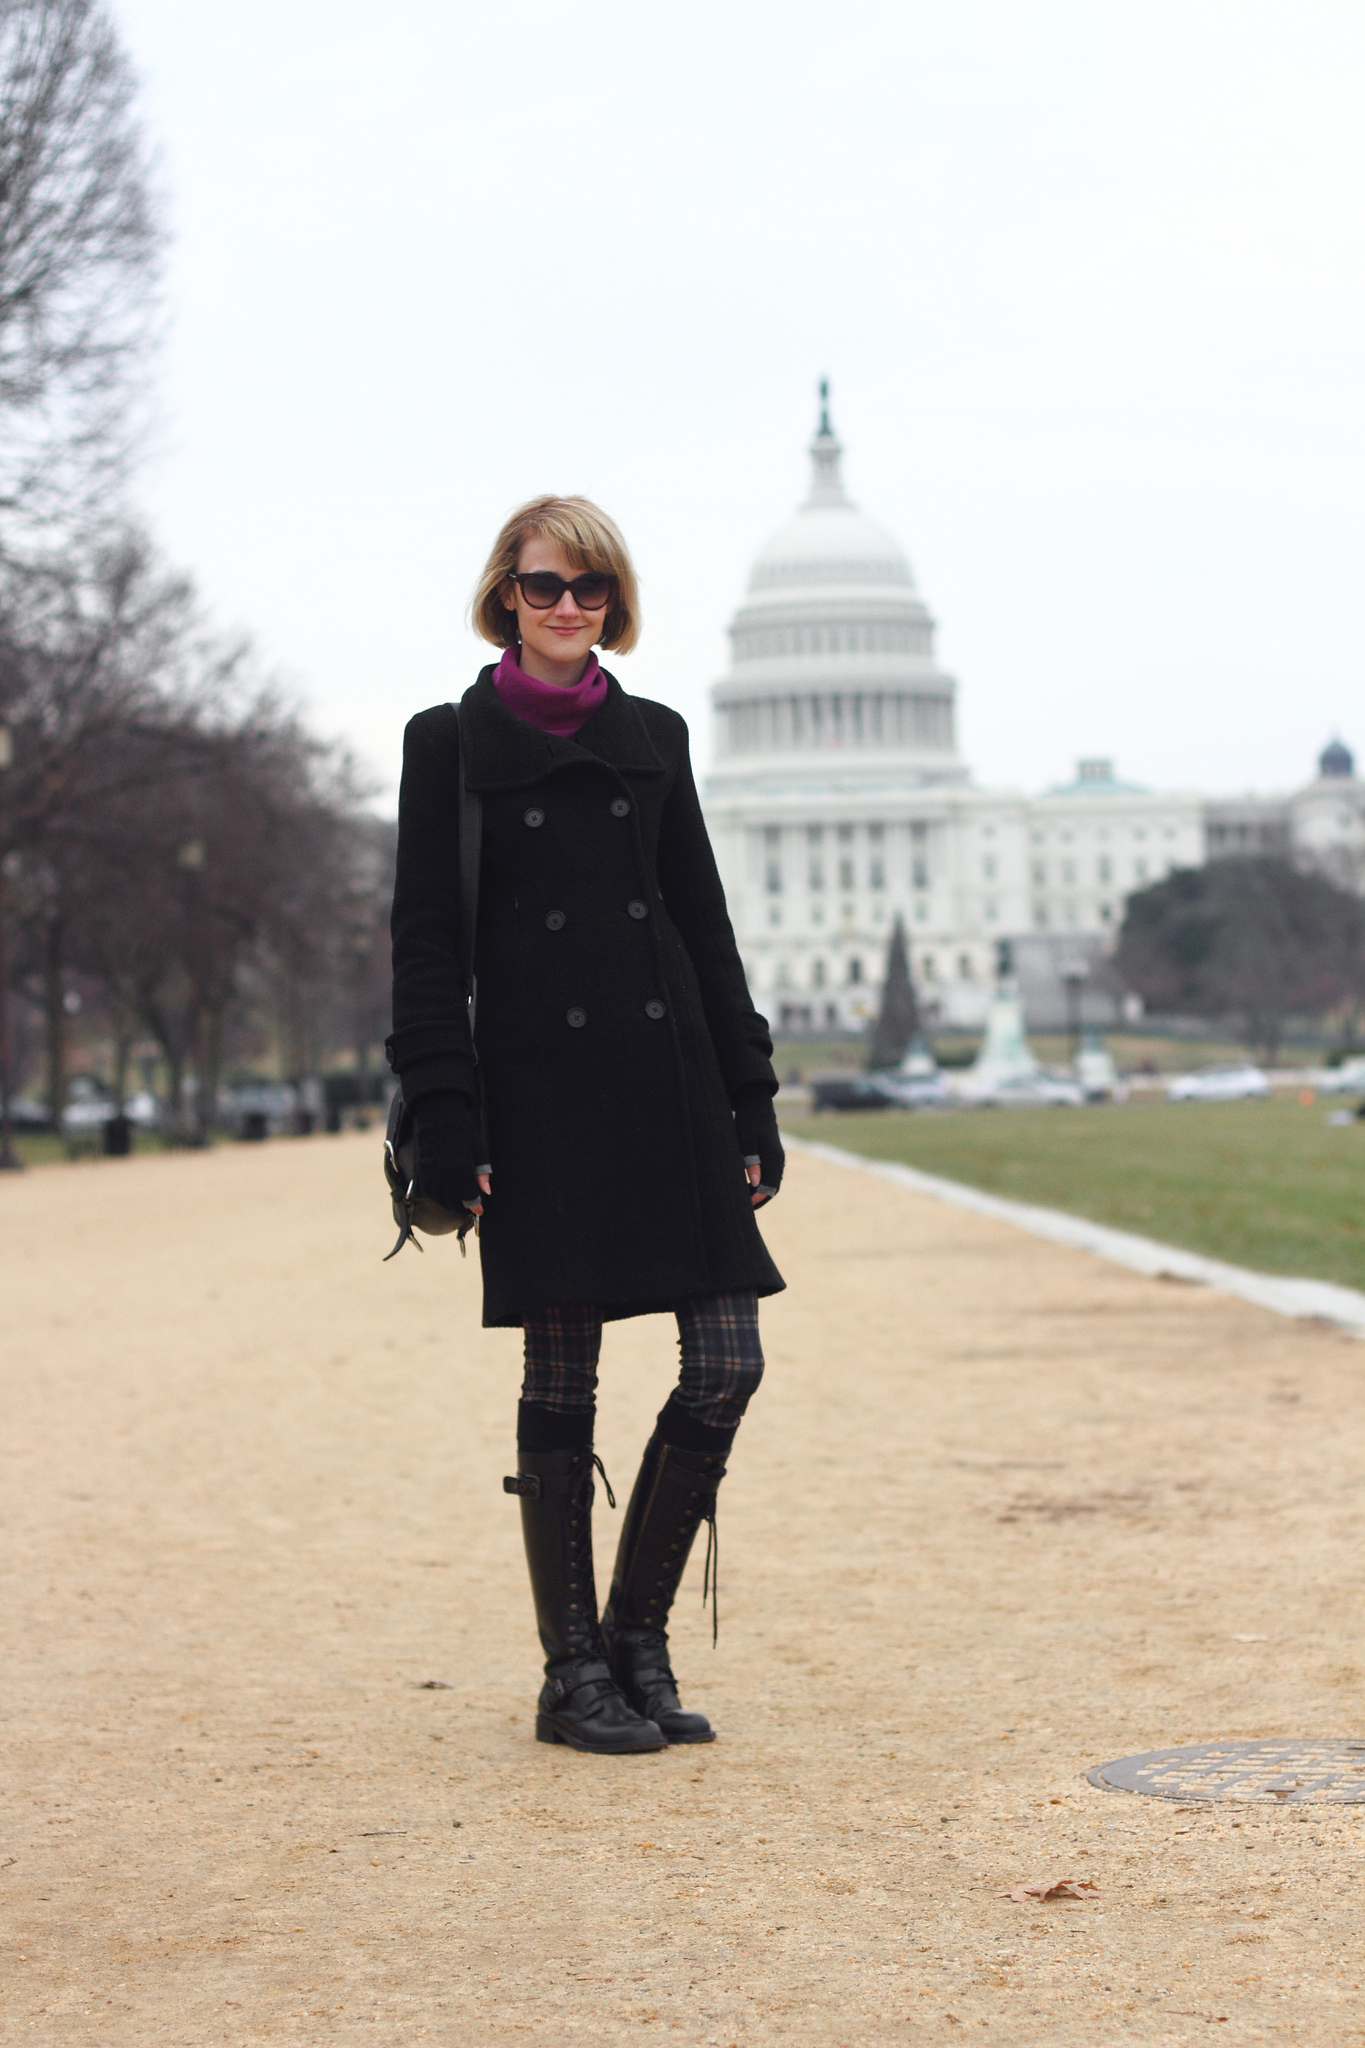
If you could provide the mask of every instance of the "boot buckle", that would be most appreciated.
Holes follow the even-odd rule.
[[[534,1474],[505,1475],[503,1482],[503,1489],[506,1494],[538,1499],[542,1497],[541,1476]]]

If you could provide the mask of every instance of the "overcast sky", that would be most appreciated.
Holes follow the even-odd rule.
[[[347,735],[391,793],[405,718],[465,688],[484,658],[463,613],[492,536],[509,506],[539,490],[587,492],[619,520],[641,567],[646,632],[620,679],[683,710],[708,757],[707,698],[753,553],[803,495],[817,376],[829,373],[851,495],[905,545],[960,686],[960,740],[979,782],[1036,789],[1068,776],[1078,754],[1113,753],[1121,773],[1156,786],[1227,790],[1300,784],[1334,730],[1365,753],[1363,318],[1365,314],[1365,14],[1355,0],[695,0],[684,10],[636,0],[365,0],[114,0],[140,73],[174,222],[160,442],[138,497],[169,556],[193,571],[222,623],[248,627],[328,731]]]

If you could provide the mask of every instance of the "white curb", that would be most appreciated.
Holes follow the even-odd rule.
[[[1048,1208],[1017,1202],[896,1163],[872,1159],[815,1141],[801,1139],[783,1131],[784,1145],[832,1165],[871,1173],[916,1192],[1014,1226],[1042,1238],[1086,1251],[1151,1277],[1165,1275],[1218,1289],[1284,1316],[1329,1321],[1359,1337],[1365,1337],[1365,1293],[1324,1281],[1259,1273]]]

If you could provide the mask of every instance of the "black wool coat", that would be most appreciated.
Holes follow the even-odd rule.
[[[692,776],[685,721],[663,705],[629,696],[608,676],[606,699],[573,739],[550,736],[522,721],[499,700],[487,668],[462,700],[469,786],[482,794],[483,834],[477,926],[477,1063],[494,1189],[481,1226],[485,1326],[516,1325],[546,1306],[596,1304],[608,1320],[662,1309],[687,1296],[752,1289],[765,1296],[785,1286],[757,1229],[735,1132],[732,1107],[743,1088],[776,1089],[767,1024],[751,1003]],[[475,1059],[459,976],[461,922],[456,797],[460,767],[460,724],[449,704],[420,713],[406,728],[393,918],[394,1004],[389,1056],[409,1103],[436,1089],[472,1090]]]

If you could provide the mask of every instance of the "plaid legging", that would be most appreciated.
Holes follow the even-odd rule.
[[[689,1298],[674,1305],[682,1360],[676,1400],[700,1422],[719,1429],[737,1426],[762,1376],[764,1363],[759,1335],[756,1293],[748,1291]],[[524,1323],[525,1371],[521,1399],[562,1412],[594,1407],[602,1327],[600,1313],[593,1307],[574,1306],[542,1310]]]

